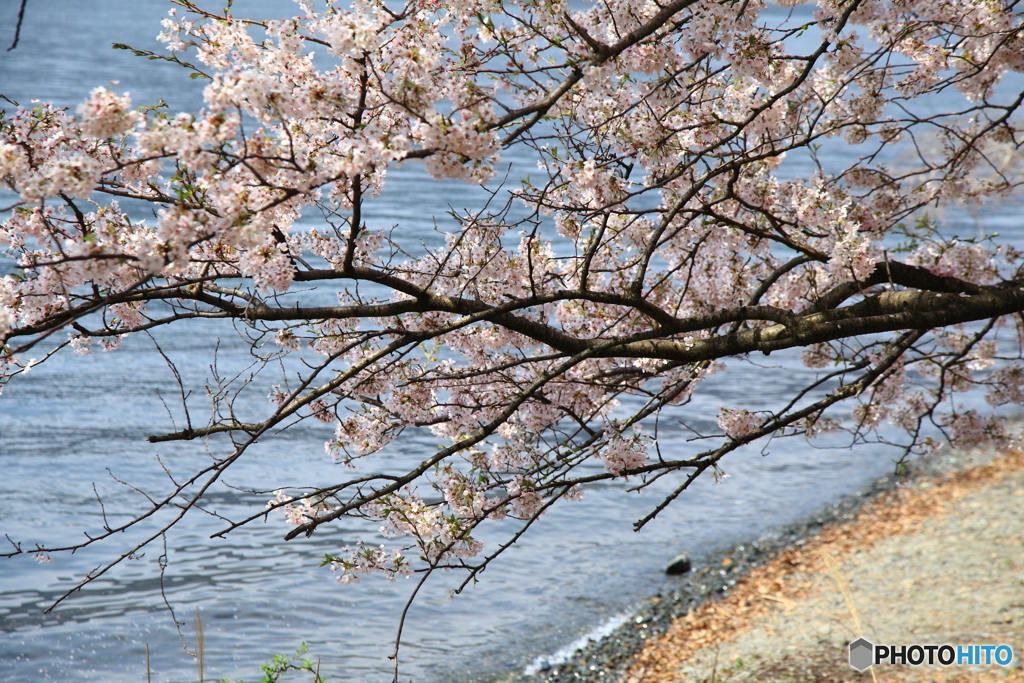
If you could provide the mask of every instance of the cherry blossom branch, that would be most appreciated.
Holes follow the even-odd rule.
[[[993,406],[1024,402],[1024,254],[1002,237],[950,238],[931,207],[984,203],[1020,189],[1019,116],[1024,94],[1002,76],[1022,64],[1021,18],[996,3],[960,11],[948,3],[821,2],[812,21],[769,21],[755,4],[713,0],[676,0],[660,5],[613,0],[576,10],[514,1],[474,14],[447,4],[360,4],[273,21],[241,20],[179,0],[160,37],[175,56],[195,46],[195,65],[171,59],[210,77],[203,111],[176,115],[99,88],[74,111],[44,105],[0,116],[0,180],[17,198],[0,223],[0,246],[20,268],[0,281],[0,385],[38,362],[19,355],[64,332],[44,361],[67,345],[84,352],[93,338],[109,351],[130,334],[166,327],[177,332],[196,319],[230,325],[249,346],[249,367],[226,377],[210,364],[208,424],[192,425],[188,389],[175,374],[187,418],[149,441],[226,440],[225,454],[189,478],[171,477],[171,497],[152,496],[125,529],[186,498],[170,524],[145,528],[149,542],[169,531],[202,497],[260,436],[313,418],[334,426],[326,450],[346,467],[387,458],[387,445],[409,428],[429,429],[442,445],[398,474],[351,475],[329,486],[276,490],[267,507],[225,524],[218,537],[276,511],[294,525],[289,540],[346,516],[379,522],[401,545],[392,552],[359,545],[330,560],[344,582],[377,570],[390,577],[458,568],[472,581],[547,509],[595,482],[626,479],[634,491],[674,475],[670,494],[636,524],[641,527],[742,445],[841,430],[854,443],[897,442],[879,425],[885,418],[907,433],[903,455],[933,450],[935,434],[961,445],[1008,442],[1002,423],[958,404],[959,394],[978,386]],[[673,457],[658,446],[660,421],[687,404],[725,358],[760,368],[753,356],[798,348],[808,374],[765,407],[719,406],[719,432],[694,433],[712,445],[695,457]],[[425,214],[409,225],[383,226],[382,195],[399,164],[421,164],[428,176],[484,186],[482,198],[440,220]],[[523,519],[521,528],[485,554],[473,533],[492,518]],[[267,409],[241,415],[242,399],[259,393],[256,375],[280,372]],[[141,221],[116,204],[120,198],[145,201],[153,216]],[[792,38],[818,30],[822,36],[798,51]],[[124,557],[87,574],[88,583]]]

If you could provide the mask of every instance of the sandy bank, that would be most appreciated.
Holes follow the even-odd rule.
[[[750,569],[725,596],[690,609],[685,616],[678,616],[661,636],[650,639],[624,671],[610,672],[603,679],[634,683],[701,682],[816,683],[872,680],[870,672],[859,673],[848,666],[846,644],[860,634],[833,574],[828,570],[822,551],[835,559],[848,583],[864,636],[875,643],[1010,644],[1016,656],[1012,666],[876,666],[878,682],[943,681],[947,682],[1024,681],[1020,660],[1024,657],[1024,454],[1015,453],[937,479],[926,477],[875,498],[849,519],[827,525],[820,533],[780,552],[767,563]]]

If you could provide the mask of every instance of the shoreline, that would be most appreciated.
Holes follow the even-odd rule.
[[[901,494],[937,488],[960,479],[969,479],[976,487],[983,486],[999,472],[1024,470],[1024,457],[1019,453],[1005,454],[989,450],[963,452],[948,450],[924,460],[913,460],[905,488],[892,474],[883,476],[862,489],[816,511],[798,521],[773,529],[755,540],[743,542],[707,555],[690,573],[667,579],[669,585],[662,591],[636,604],[632,610],[600,625],[556,653],[538,656],[527,670],[506,678],[517,683],[638,682],[669,680],[665,675],[670,667],[661,666],[660,675],[649,675],[650,663],[666,657],[665,652],[675,650],[671,657],[677,665],[701,645],[726,640],[745,629],[753,618],[791,601],[763,594],[756,610],[740,610],[751,613],[728,616],[715,607],[729,601],[732,594],[750,590],[750,584],[764,578],[765,573],[784,576],[791,568],[771,567],[787,556],[831,540],[823,536],[851,535],[858,526],[886,520],[888,532],[877,528],[873,536],[892,535],[894,527],[904,528]],[[678,639],[682,621],[686,620],[688,646],[680,648],[664,640],[674,628]],[[941,503],[931,502],[931,515],[939,514]],[[1015,654],[1015,662],[1024,657],[1024,649]],[[872,545],[872,539],[861,539],[862,544]]]

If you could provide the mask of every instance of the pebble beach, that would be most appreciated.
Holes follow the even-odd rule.
[[[612,632],[568,656],[542,665],[524,680],[557,683],[573,681],[609,681],[617,683],[844,683],[850,681],[965,683],[995,681],[1024,682],[1021,660],[1024,655],[1024,452],[949,453],[918,463],[906,481],[887,477],[795,524],[718,554],[682,577],[672,577],[671,589],[652,597]],[[861,673],[848,665],[848,644],[861,636],[875,643],[1009,644],[1015,655],[1010,665],[877,665]]]

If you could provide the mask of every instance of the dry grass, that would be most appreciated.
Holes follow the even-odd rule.
[[[950,504],[970,493],[978,491],[1024,469],[1024,453],[1013,452],[988,465],[976,467],[944,479],[921,482],[912,487],[897,489],[866,505],[854,519],[828,526],[818,535],[802,544],[785,550],[770,563],[752,570],[725,598],[697,607],[675,622],[663,636],[648,643],[637,657],[628,674],[628,683],[679,683],[681,667],[699,651],[712,649],[746,632],[753,621],[780,610],[789,610],[810,593],[818,578],[829,569],[823,551],[841,561],[853,551],[872,547],[884,539],[918,530],[924,521],[945,511]],[[739,680],[739,669],[743,669],[742,680],[760,683],[804,683],[860,681],[872,680],[869,672],[859,673],[849,667],[842,648],[830,647],[817,652],[804,652],[761,663],[759,669],[752,665],[720,667],[716,664],[709,681]],[[1024,681],[1021,673],[999,670],[990,680],[987,673],[970,674],[969,681]],[[929,672],[926,680],[947,683],[967,683],[963,673]],[[889,670],[877,678],[882,683],[911,679]]]

